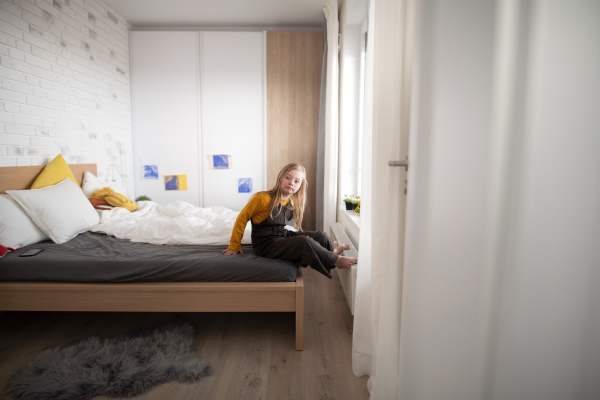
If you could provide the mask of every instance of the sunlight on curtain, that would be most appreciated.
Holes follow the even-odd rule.
[[[372,263],[371,256],[372,240],[371,236],[372,228],[372,186],[371,181],[372,145],[373,83],[373,51],[367,51],[366,60],[364,99],[364,120],[362,151],[363,155],[363,162],[361,196],[361,228],[359,237],[360,249],[358,262],[355,298],[352,356],[353,370],[354,374],[358,376],[371,375],[372,370],[374,335],[371,306],[371,267]],[[368,25],[372,32],[368,36],[367,49],[373,49],[375,34],[373,27],[374,19],[374,1],[370,1],[368,13]],[[371,381],[369,381],[369,390],[371,390]]]
[[[327,34],[325,31],[324,40],[324,49],[321,72],[321,83],[319,101],[319,116],[318,131],[317,154],[316,198],[316,231],[326,231],[323,220],[324,216],[324,187],[325,141],[326,127],[325,123],[326,109],[327,66],[327,52],[328,48],[327,41]]]
[[[337,157],[338,141],[338,115],[339,71],[338,48],[339,21],[338,18],[338,4],[337,0],[329,0],[324,10],[327,21],[327,46],[325,102],[325,116],[323,186],[323,230],[328,231],[332,223],[336,222],[337,191],[338,155]]]

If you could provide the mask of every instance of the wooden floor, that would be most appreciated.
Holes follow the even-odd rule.
[[[311,269],[305,271],[305,306],[304,351],[294,350],[294,316],[290,313],[85,313],[7,312],[0,314],[0,398],[4,398],[5,383],[11,375],[45,349],[59,346],[78,338],[97,335],[111,336],[131,330],[154,327],[170,322],[188,321],[195,327],[195,343],[198,354],[208,359],[212,365],[212,374],[193,384],[172,382],[157,387],[135,398],[144,400],[209,399],[213,400],[230,399],[296,399],[300,400],[335,399],[369,399],[366,387],[367,377],[358,378],[352,373],[351,357],[352,319],[337,275],[331,281]],[[93,399],[115,399],[111,397],[99,396]]]

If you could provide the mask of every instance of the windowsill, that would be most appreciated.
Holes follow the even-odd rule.
[[[351,211],[345,209],[345,205],[343,204],[339,207],[338,218],[338,222],[343,226],[345,231],[352,243],[358,251],[359,247],[360,218],[360,217]]]

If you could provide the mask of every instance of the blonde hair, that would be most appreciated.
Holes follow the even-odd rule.
[[[296,230],[302,230],[301,227],[303,218],[306,199],[307,186],[306,173],[305,168],[301,165],[294,163],[290,163],[281,169],[278,175],[276,183],[274,187],[266,192],[270,195],[271,198],[269,206],[268,213],[271,217],[274,210],[281,201],[284,200],[284,196],[281,190],[281,184],[285,176],[292,170],[297,170],[303,173],[304,175],[301,185],[297,192],[293,194],[290,198],[292,202],[292,206],[294,213],[294,222]]]

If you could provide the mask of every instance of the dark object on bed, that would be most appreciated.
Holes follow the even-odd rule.
[[[40,253],[45,249],[41,248],[29,248],[25,251],[20,253],[19,256],[20,257],[31,257],[36,255]]]
[[[193,344],[193,327],[189,324],[172,324],[153,329],[144,330],[107,338],[96,337],[82,338],[55,349],[47,349],[27,365],[15,373],[9,380],[6,387],[6,392],[19,398],[50,399],[88,399],[101,395],[124,397],[138,396],[155,386],[175,380],[181,382],[192,383],[209,374],[210,370],[210,362],[196,353]]]
[[[264,258],[255,255],[250,245],[244,245],[244,253],[236,256],[225,256],[221,253],[223,245],[161,245],[132,242],[128,240],[91,232],[85,232],[65,243],[59,245],[49,241],[34,244],[6,255],[2,260],[0,271],[0,281],[44,281],[93,283],[172,282],[295,282],[298,266],[294,262]],[[18,257],[32,247],[46,250],[35,257]]]

